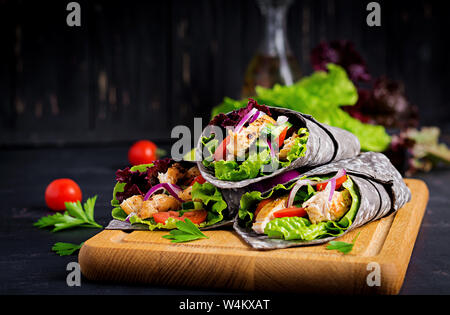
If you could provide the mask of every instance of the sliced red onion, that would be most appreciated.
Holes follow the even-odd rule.
[[[182,202],[184,201],[178,197],[178,192],[179,194],[182,190],[182,189],[176,185],[167,183],[161,183],[152,187],[146,194],[144,198],[144,201],[148,200],[152,194],[153,195],[156,191],[162,190],[166,190],[171,195],[179,201]]]
[[[327,183],[333,180],[333,178],[335,182],[338,178],[339,178],[345,175],[346,175],[346,173],[345,169],[340,169],[336,174],[336,175],[329,179],[324,181],[318,182],[317,184]]]
[[[286,116],[280,116],[276,119],[278,120],[276,121],[278,125],[280,125],[288,121],[288,117]]]
[[[308,184],[312,185],[316,184],[316,182],[312,180],[308,180],[306,179],[304,180],[299,180],[292,188],[289,194],[286,207],[288,208],[291,207],[294,201],[295,197],[296,194],[301,187]]]
[[[336,188],[336,178],[332,178],[327,185],[331,185],[329,198],[328,201],[329,202],[331,202],[334,192]]]
[[[249,121],[249,124],[254,122],[256,120],[263,115],[264,115],[264,112],[260,111],[257,111],[252,117]]]
[[[239,122],[235,128],[234,132],[236,133],[240,132],[242,128],[245,124],[258,110],[255,108],[253,108],[250,112],[245,115]]]
[[[178,197],[179,193],[181,193],[183,190],[178,186],[174,184],[171,184],[167,183],[167,191],[179,201],[182,202],[184,202],[185,201]]]
[[[316,184],[328,183],[326,187],[327,190],[329,184],[330,185],[331,185],[330,193],[328,202],[331,202],[334,192],[336,188],[336,180],[341,177],[346,175],[346,173],[345,169],[340,169],[336,174],[336,175],[329,179],[324,181],[319,182]]]
[[[129,221],[132,216],[136,215],[136,213],[135,212],[131,212],[125,219],[125,222],[131,222]]]

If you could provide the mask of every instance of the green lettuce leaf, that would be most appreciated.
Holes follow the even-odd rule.
[[[264,231],[268,236],[270,238],[282,238],[286,240],[299,240],[310,241],[322,237],[328,233],[325,221],[318,224],[311,224],[309,220],[305,218],[301,217],[285,217],[283,218],[277,218],[269,222],[266,226]]]
[[[200,226],[209,226],[219,222],[223,220],[223,211],[228,207],[221,193],[218,188],[207,182],[200,184],[197,181],[193,186],[191,195],[193,200],[200,200],[204,204],[205,208],[208,212],[208,215],[204,225],[200,224]]]
[[[165,224],[155,222],[153,218],[147,219],[142,219],[136,216],[132,216],[131,218],[130,216],[129,222],[132,224],[140,224],[148,226],[149,230],[154,231],[152,230],[159,229],[173,229],[177,228],[176,223],[178,220],[169,217],[166,221]]]
[[[269,149],[260,152],[256,152],[251,155],[244,161],[240,164],[234,160],[224,161],[226,160],[216,161],[213,164],[215,173],[215,177],[221,180],[234,181],[238,181],[251,178],[255,178],[259,175],[263,165],[271,163],[271,159]]]
[[[203,155],[204,157],[202,163],[205,167],[213,167],[214,158],[214,154],[216,149],[219,145],[219,141],[215,138],[215,134],[211,134],[210,137],[203,137],[202,139],[203,151]],[[206,153],[205,151],[206,148]]]
[[[343,183],[343,187],[346,188],[349,192],[352,198],[352,204],[349,210],[344,217],[339,220],[338,224],[339,226],[345,229],[347,229],[352,223],[355,217],[360,205],[360,197],[356,187],[350,177],[347,177],[347,180]]]
[[[365,124],[351,116],[340,108],[340,106],[349,105],[353,105],[357,102],[358,96],[356,88],[349,79],[344,69],[339,66],[332,64],[328,64],[328,72],[318,71],[290,86],[275,85],[273,88],[269,89],[261,87],[256,87],[256,96],[253,97],[258,103],[276,107],[284,107],[310,115],[320,122],[350,131],[358,137],[363,151],[384,151],[388,146],[391,140],[384,127],[375,125]],[[247,100],[233,100],[229,98],[225,98],[223,103],[212,109],[212,117],[220,113],[225,113],[243,107],[247,104]]]
[[[119,206],[118,207],[114,207],[111,213],[112,217],[117,220],[124,221],[126,219],[127,215],[125,211]]]

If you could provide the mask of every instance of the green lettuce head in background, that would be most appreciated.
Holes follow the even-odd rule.
[[[270,106],[288,108],[302,113],[311,115],[317,120],[322,123],[341,128],[351,132],[357,136],[361,145],[361,150],[366,151],[375,151],[380,152],[385,150],[389,146],[391,139],[383,126],[373,125],[363,123],[357,119],[352,117],[346,112],[339,107],[343,106],[354,105],[358,99],[357,89],[347,75],[346,71],[340,66],[333,64],[327,64],[328,72],[318,71],[290,86],[275,85],[274,87],[269,89],[258,86],[255,91],[257,95],[253,97],[258,103]],[[212,109],[212,117],[220,113],[227,113],[233,110],[246,106],[248,99],[234,100],[230,98],[225,98],[223,103]]]

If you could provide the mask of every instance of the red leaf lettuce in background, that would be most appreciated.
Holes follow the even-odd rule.
[[[350,79],[356,84],[356,82],[367,82],[371,80],[371,76],[368,71],[365,61],[357,51],[356,51],[352,42],[345,40],[337,40],[329,42],[323,42],[311,51],[311,61],[314,71],[327,71],[327,64],[332,63],[342,66],[346,71]]]
[[[323,42],[311,51],[311,62],[314,69],[327,71],[326,64],[333,63],[340,65],[345,69],[349,77],[358,89],[358,102],[353,106],[343,106],[342,109],[348,112],[353,117],[365,123],[384,126],[394,135],[390,146],[385,152],[399,171],[410,176],[417,170],[428,171],[440,161],[450,163],[450,151],[445,145],[438,143],[439,131],[438,127],[424,128],[420,131],[416,129],[419,124],[419,117],[418,108],[410,103],[406,95],[403,83],[382,76],[373,80],[366,63],[350,41],[344,40]],[[367,83],[371,82],[371,88],[361,87],[361,83]]]

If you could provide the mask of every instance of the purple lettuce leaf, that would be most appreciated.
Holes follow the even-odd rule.
[[[165,173],[169,167],[173,160],[169,158],[153,161],[153,166],[146,169],[146,171],[133,170],[129,166],[124,169],[120,169],[116,171],[116,181],[119,183],[125,183],[124,187],[123,192],[117,192],[115,197],[119,203],[128,198],[134,195],[140,195],[144,196],[145,194],[150,188],[159,183],[158,177],[158,173]]]
[[[356,50],[353,43],[347,40],[335,40],[328,42],[322,42],[311,51],[310,59],[314,70],[319,71],[327,71],[327,64],[332,63],[342,66],[346,71],[349,77],[355,84],[358,82],[367,82],[371,80],[371,76],[368,71],[366,63],[359,53]]]
[[[371,89],[358,89],[359,98],[357,103],[353,106],[347,106],[341,107],[354,117],[364,122],[374,124],[382,125],[388,128],[394,128],[403,129],[413,127],[417,127],[419,123],[419,118],[417,106],[412,105],[406,96],[404,86],[401,82],[389,79],[385,75],[375,80]]]
[[[221,113],[217,115],[210,121],[209,125],[219,126],[225,128],[230,126],[232,127],[236,126],[243,117],[247,114],[254,108],[259,109],[257,110],[262,111],[268,115],[271,116],[270,110],[267,106],[263,105],[259,105],[254,99],[250,98],[249,99],[247,106],[237,110],[235,110],[227,114]]]

